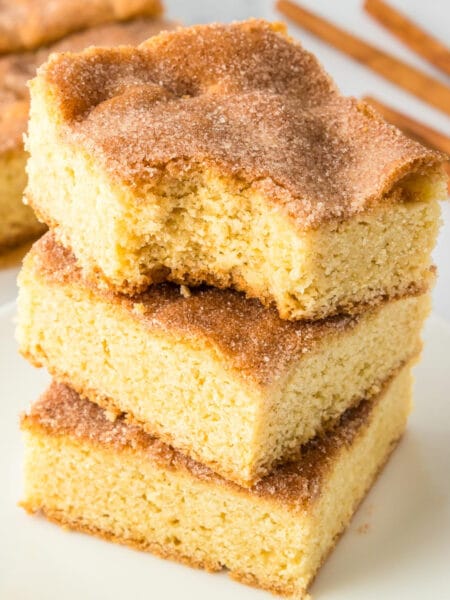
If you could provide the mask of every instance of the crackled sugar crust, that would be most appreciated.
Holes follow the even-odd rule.
[[[60,38],[71,32],[105,23],[112,21],[125,20],[139,16],[159,16],[162,12],[162,3],[158,0],[9,0],[1,0],[0,5],[0,53],[5,53],[34,48]]]
[[[443,158],[404,136],[365,104],[342,96],[314,57],[286,35],[283,26],[256,20],[236,24],[200,26],[161,35],[146,42],[137,49],[88,50],[81,54],[53,57],[38,73],[51,90],[61,125],[61,132],[69,143],[80,144],[106,169],[111,177],[132,186],[146,182],[156,184],[165,169],[175,173],[203,166],[232,177],[263,192],[268,201],[280,204],[300,228],[316,227],[326,220],[348,218],[383,200],[384,196],[402,176],[414,169],[437,166]]]

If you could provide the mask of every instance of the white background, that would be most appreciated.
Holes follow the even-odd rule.
[[[450,119],[442,113],[433,109],[408,93],[403,91],[294,25],[289,23],[290,33],[300,38],[305,47],[315,53],[345,94],[360,96],[369,94],[430,125],[450,136]],[[365,13],[362,7],[363,0],[301,0],[304,5],[353,33],[435,76],[450,85],[450,80],[406,48]],[[273,19],[284,18],[273,9],[274,2],[270,0],[165,0],[168,16],[187,24],[215,21],[229,21],[247,18],[252,16]],[[450,0],[390,0],[390,2],[448,44],[450,40]],[[435,256],[440,275],[434,292],[434,311],[450,320],[450,203],[443,203],[444,222]],[[0,304],[13,300],[16,294],[15,280],[17,268],[0,270]]]

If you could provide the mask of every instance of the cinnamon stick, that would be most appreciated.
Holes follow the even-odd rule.
[[[372,97],[366,95],[363,99],[377,110],[386,120],[395,125],[403,131],[434,149],[444,152],[450,156],[450,138],[430,127],[402,113],[395,110]]]
[[[297,24],[311,32],[382,76],[437,108],[450,115],[450,87],[427,75],[414,67],[409,65],[353,35],[343,30],[324,19],[307,10],[290,0],[278,0],[277,5],[278,10]]]
[[[405,15],[382,0],[365,0],[364,9],[382,25],[416,53],[420,55],[436,67],[450,75],[450,51],[444,44],[422,29]]]
[[[450,138],[430,127],[386,105],[372,97],[367,96],[362,99],[372,106],[389,122],[397,127],[410,137],[433,149],[438,150],[448,155],[449,159],[444,165],[450,179]],[[450,180],[449,178],[448,187],[450,194]]]

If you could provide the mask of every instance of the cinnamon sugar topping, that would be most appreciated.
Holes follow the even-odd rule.
[[[135,49],[91,49],[77,55],[69,54],[53,57],[39,73],[51,88],[64,123],[63,132],[67,141],[82,145],[113,177],[128,185],[151,184],[167,173],[176,178],[185,177],[188,171],[207,169],[262,192],[269,201],[278,203],[303,227],[316,226],[326,219],[345,218],[365,209],[382,198],[402,176],[411,170],[434,166],[442,160],[440,156],[403,136],[398,130],[386,123],[367,105],[342,96],[314,57],[286,36],[283,27],[258,20],[228,25],[197,26],[159,35]]]

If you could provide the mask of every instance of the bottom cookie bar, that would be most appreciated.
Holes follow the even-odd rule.
[[[64,525],[209,570],[229,569],[231,577],[285,596],[301,597],[306,590],[403,432],[410,407],[411,391],[410,367],[405,367],[383,387],[383,391],[375,398],[347,411],[333,431],[308,443],[300,461],[279,467],[249,490],[228,481],[121,419],[111,422],[99,406],[82,399],[68,387],[54,383],[22,419],[25,441],[25,496],[22,504],[30,512],[42,511],[48,518]]]

